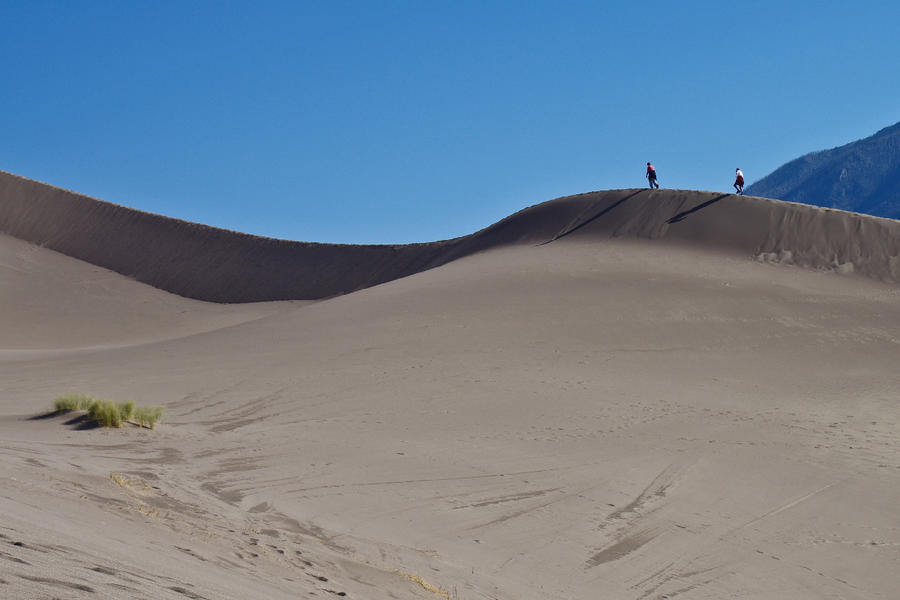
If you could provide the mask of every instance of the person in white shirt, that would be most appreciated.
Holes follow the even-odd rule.
[[[736,170],[736,176],[734,184],[734,188],[739,195],[743,195],[744,177],[742,172],[738,167]]]

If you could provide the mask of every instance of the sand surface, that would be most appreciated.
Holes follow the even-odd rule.
[[[758,199],[689,192],[627,190],[575,197],[533,207],[470,237],[397,251],[440,253],[439,266],[369,287],[334,254],[330,279],[356,291],[315,302],[275,302],[223,305],[184,298],[36,244],[23,235],[0,237],[0,598],[390,598],[537,599],[612,598],[892,599],[900,587],[900,359],[897,222]],[[68,391],[168,408],[156,430],[85,428],[77,414],[45,415],[55,397]],[[157,270],[177,272],[185,263],[164,262]],[[6,233],[19,222],[6,213]]]

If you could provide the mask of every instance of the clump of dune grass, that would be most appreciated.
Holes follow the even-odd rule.
[[[121,421],[126,422],[131,420],[134,415],[135,409],[135,403],[132,401],[128,401],[126,402],[117,404],[119,414]]]
[[[121,427],[122,421],[119,406],[114,402],[107,400],[96,400],[88,410],[88,416],[100,425],[106,427]]]
[[[163,413],[163,407],[159,406],[147,407],[136,407],[133,401],[117,403],[109,400],[98,399],[88,395],[75,393],[59,396],[54,402],[54,408],[56,412],[63,412],[77,410],[84,410],[88,412],[88,417],[99,425],[105,427],[121,427],[123,423],[127,422],[152,429],[161,418]]]
[[[162,406],[154,406],[150,407],[140,407],[134,409],[134,421],[141,426],[154,429],[156,424],[161,418],[164,410]]]
[[[58,412],[77,410],[88,410],[95,399],[89,395],[76,393],[59,396],[54,403],[54,409]]]

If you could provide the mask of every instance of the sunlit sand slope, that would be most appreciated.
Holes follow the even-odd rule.
[[[23,342],[40,331],[40,352],[0,356],[0,598],[288,599],[311,598],[547,600],[579,598],[712,600],[724,598],[889,600],[900,586],[897,564],[900,530],[895,501],[900,493],[900,287],[896,282],[896,222],[770,201],[694,192],[625,190],[570,197],[532,207],[469,237],[439,246],[442,265],[320,302],[229,307],[257,313],[216,313],[220,307],[178,297],[18,239],[0,238],[5,311],[21,323],[4,323],[4,334]],[[167,408],[158,429],[91,429],[75,415],[43,415],[56,396],[70,391]],[[74,342],[92,334],[83,322],[103,327],[91,348]],[[162,328],[176,318],[183,335]],[[175,281],[188,259],[166,273]],[[165,221],[174,233],[194,227]],[[349,285],[352,277],[327,275]]]
[[[215,304],[184,298],[140,283],[116,273],[0,233],[0,357],[30,358],[39,355],[66,353],[76,349],[119,347],[184,336],[229,326],[271,314],[297,303],[260,303],[236,305]]]

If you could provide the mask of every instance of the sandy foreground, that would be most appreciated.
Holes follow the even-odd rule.
[[[437,267],[328,299],[223,305],[186,298],[8,234],[0,238],[0,598],[426,598],[497,599],[642,598],[892,599],[900,588],[900,294],[895,222],[841,213],[744,198],[622,191],[619,195],[553,201],[466,239],[424,248]],[[86,428],[76,414],[46,415],[55,397],[68,391],[167,407],[164,422],[152,431],[129,426],[114,430]]]

